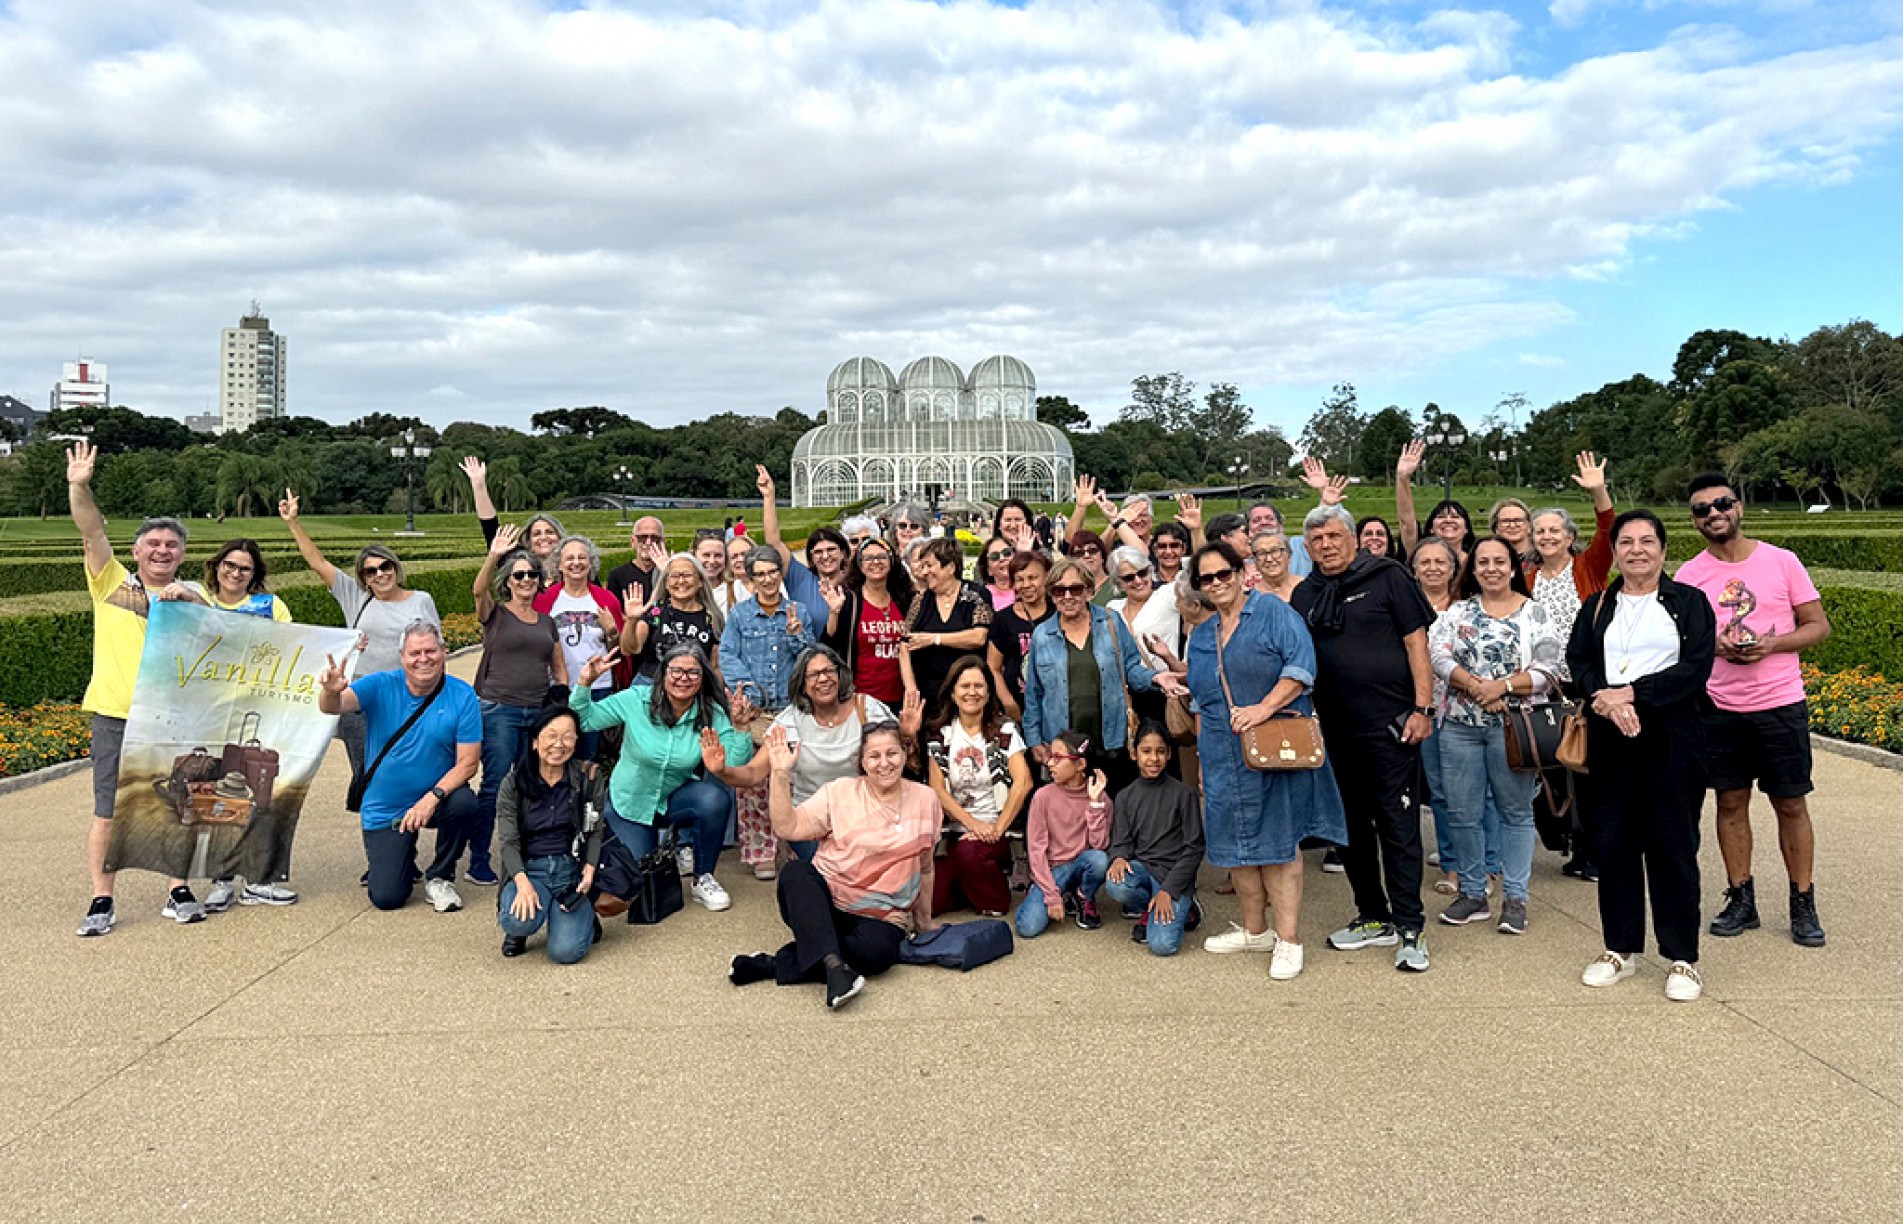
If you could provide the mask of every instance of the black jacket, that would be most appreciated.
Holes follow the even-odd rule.
[[[607,804],[605,771],[590,772],[572,760],[565,768],[566,780],[574,800],[571,812],[571,829],[576,836],[584,835],[580,860],[583,865],[599,865]],[[496,838],[502,878],[506,881],[523,870],[518,771],[512,768],[502,781],[497,795]],[[594,806],[596,820],[592,830],[584,830],[585,807],[590,804]]]
[[[1663,671],[1642,677],[1632,684],[1634,705],[1642,712],[1685,706],[1696,711],[1708,705],[1707,686],[1714,660],[1716,630],[1714,613],[1704,592],[1661,576],[1657,601],[1678,627],[1681,648],[1678,662]],[[1617,608],[1617,596],[1623,588],[1623,578],[1615,579],[1605,591],[1593,594],[1584,601],[1567,647],[1567,662],[1576,688],[1585,699],[1608,685],[1605,661],[1605,637]]]

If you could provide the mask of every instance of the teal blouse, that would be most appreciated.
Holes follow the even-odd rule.
[[[569,705],[580,717],[582,731],[597,731],[619,725],[625,729],[621,756],[609,780],[609,793],[616,815],[643,825],[652,825],[675,791],[688,780],[702,763],[698,731],[692,718],[684,718],[672,728],[652,719],[650,687],[640,684],[597,701],[586,687],[576,686],[571,691]],[[735,728],[725,712],[715,709],[711,724],[723,743],[729,766],[745,765],[755,752],[751,736]]]

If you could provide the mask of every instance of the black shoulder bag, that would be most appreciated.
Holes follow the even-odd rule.
[[[446,676],[409,716],[382,748],[376,758],[358,778],[354,778],[347,794],[346,810],[355,813],[360,812],[362,800],[375,773],[396,743],[401,740],[427,710],[446,685]]]

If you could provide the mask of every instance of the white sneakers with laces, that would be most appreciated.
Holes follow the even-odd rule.
[[[731,899],[729,895],[712,874],[700,874],[695,878],[690,890],[692,898],[711,912],[721,912],[731,907]]]
[[[1227,931],[1206,937],[1202,948],[1207,952],[1221,954],[1248,952],[1271,953],[1277,945],[1277,937],[1272,929],[1267,929],[1259,934],[1251,934],[1241,924],[1231,923]]]
[[[425,895],[437,913],[455,912],[462,908],[462,900],[449,880],[432,877],[425,880]]]
[[[1278,940],[1271,955],[1269,970],[1269,978],[1276,981],[1285,981],[1293,979],[1301,973],[1304,965],[1304,945],[1287,940]]]

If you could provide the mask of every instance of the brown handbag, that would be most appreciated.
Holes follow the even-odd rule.
[[[1585,707],[1581,704],[1576,706],[1564,717],[1559,744],[1554,754],[1555,761],[1573,773],[1588,774],[1587,728],[1587,716]]]
[[[1245,766],[1256,771],[1286,771],[1319,769],[1326,761],[1325,746],[1318,716],[1284,711],[1240,733],[1239,744]],[[1232,711],[1237,707],[1227,679],[1219,624],[1217,630],[1217,648],[1219,676],[1227,705]]]

